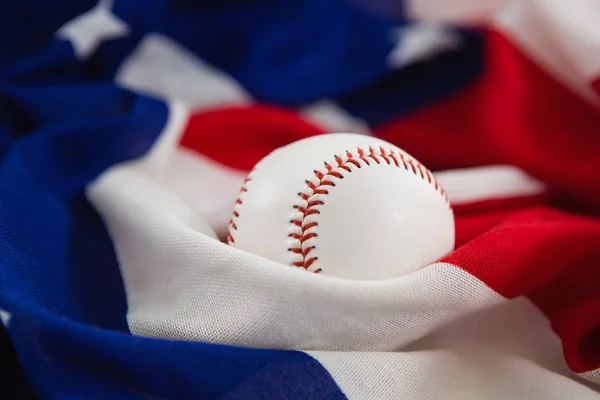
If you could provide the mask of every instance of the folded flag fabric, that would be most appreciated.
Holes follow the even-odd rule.
[[[48,8],[45,2],[30,0],[0,6],[12,20],[4,24],[0,54],[0,384],[5,398],[105,399],[600,399],[600,82],[600,5],[596,1],[527,0],[365,2],[361,0],[259,1],[65,1],[61,9]],[[252,166],[271,151],[292,141],[329,132],[352,132],[380,137],[408,151],[431,169],[450,197],[456,220],[456,250],[436,262],[404,276],[380,281],[329,279],[279,264],[226,245],[227,226],[239,190]]]

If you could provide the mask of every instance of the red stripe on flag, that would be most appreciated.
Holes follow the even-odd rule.
[[[517,212],[532,208],[536,206],[541,206],[550,204],[551,196],[547,193],[543,193],[538,195],[484,200],[466,203],[453,204],[453,210],[455,217],[455,247],[458,248],[466,244],[470,241],[492,229]]]
[[[548,74],[498,32],[487,32],[485,72],[474,84],[445,100],[410,115],[374,129],[374,133],[384,139],[393,142],[413,155],[433,170],[494,164],[515,164],[557,190],[563,191],[594,205],[600,205],[600,134],[600,112]]]
[[[241,170],[248,171],[261,159],[275,149],[300,139],[324,133],[321,129],[311,124],[302,118],[297,113],[280,108],[255,104],[247,106],[223,108],[195,113],[190,117],[180,142],[181,146],[192,150],[224,165]]]
[[[579,262],[567,273],[563,275],[558,279],[534,291],[529,297],[551,320],[551,325],[562,341],[565,358],[571,369],[579,374],[600,368],[600,321],[599,268],[600,257],[593,255],[583,255]]]
[[[465,203],[452,203],[453,209],[455,215],[468,215],[476,213],[504,211],[516,211],[538,205],[549,204],[551,197],[549,193],[542,193],[537,195],[502,198],[481,200]]]
[[[592,83],[592,87],[600,97],[600,77],[597,77]]]
[[[476,230],[484,228],[483,223],[497,221],[497,225],[469,241],[457,234],[458,240],[465,240],[464,244],[442,260],[458,266],[479,279],[500,294],[508,298],[523,296],[530,298],[551,320],[553,329],[562,338],[566,361],[575,372],[586,372],[600,367],[600,342],[596,341],[600,324],[600,308],[593,309],[592,305],[600,305],[600,220],[579,216],[541,207],[537,207],[508,215],[498,214],[484,214],[483,218],[457,216],[457,232],[466,229]]]

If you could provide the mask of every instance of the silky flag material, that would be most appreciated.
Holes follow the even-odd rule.
[[[45,2],[31,0],[0,6],[10,22],[4,24],[0,54],[0,389],[4,399],[96,399],[600,399],[600,92],[600,29],[594,18],[600,10],[596,1],[563,2],[550,0],[507,1],[421,0],[370,3],[359,0],[261,1],[129,1],[72,2],[49,9]],[[404,149],[430,168],[447,193],[455,215],[456,243],[452,253],[407,275],[377,281],[346,280],[308,273],[226,245],[227,228],[238,193],[251,168],[271,151],[300,139],[332,132],[350,132],[382,138]]]

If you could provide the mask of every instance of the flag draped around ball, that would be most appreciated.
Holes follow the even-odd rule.
[[[36,0],[0,4],[3,19],[0,43],[0,382],[4,398],[95,399],[600,399],[600,113],[600,28],[596,1],[427,1],[367,2],[359,0],[296,1],[63,1],[59,6]],[[275,149],[301,139],[329,132],[351,132],[379,137],[407,151],[431,170],[453,204],[456,235],[455,250],[435,262],[400,277],[375,281],[320,278],[226,245],[229,222],[239,191],[254,164]]]

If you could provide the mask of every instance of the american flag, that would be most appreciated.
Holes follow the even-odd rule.
[[[600,3],[592,0],[418,0],[369,2],[361,0],[245,1],[63,0],[60,6],[40,0],[22,0],[0,5],[0,320],[0,391],[5,399],[469,399],[600,399]],[[331,132],[350,132],[379,137],[407,151],[432,170],[452,202],[456,226],[456,248],[445,257],[414,272],[391,279],[375,281],[321,279],[227,245],[228,222],[240,188],[252,167],[274,149],[307,137]]]

